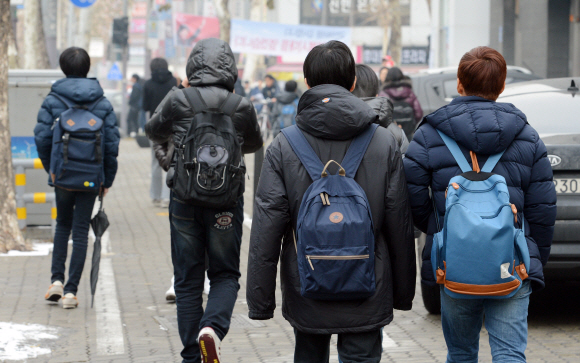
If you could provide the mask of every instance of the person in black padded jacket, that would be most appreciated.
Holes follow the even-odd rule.
[[[219,362],[219,346],[229,329],[230,321],[239,288],[238,280],[240,276],[239,265],[243,215],[243,197],[235,207],[227,210],[221,210],[199,207],[185,203],[172,196],[170,206],[171,234],[179,333],[184,347],[181,353],[184,363],[211,362]],[[233,92],[238,73],[232,51],[227,43],[218,39],[206,39],[197,43],[189,57],[186,68],[187,78],[180,87],[196,87],[209,108],[221,106],[229,93]],[[194,119],[194,113],[183,92],[175,86],[161,103],[145,128],[147,135],[153,142],[162,144],[172,138],[176,145],[181,143]],[[261,148],[263,143],[253,105],[244,97],[232,118],[243,153],[252,153]],[[209,257],[209,276],[211,287],[206,309],[204,314],[202,295],[204,284],[206,250]]]

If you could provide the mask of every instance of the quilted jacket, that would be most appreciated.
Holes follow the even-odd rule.
[[[556,197],[551,166],[547,156],[546,147],[533,127],[528,124],[525,115],[512,104],[500,103],[473,96],[455,98],[450,104],[439,109],[426,117],[417,130],[405,156],[404,163],[415,226],[429,235],[422,256],[423,262],[421,276],[423,283],[436,284],[431,267],[430,254],[433,234],[437,231],[433,204],[429,191],[431,187],[439,215],[443,216],[445,208],[445,190],[450,179],[462,172],[437,132],[438,129],[458,142],[466,158],[470,162],[469,150],[474,151],[477,155],[479,165],[483,165],[490,155],[506,150],[493,172],[505,177],[509,190],[511,203],[516,205],[518,211],[523,211],[525,222],[525,229],[531,260],[529,275],[534,289],[542,288],[544,284],[543,267],[548,260],[553,234],[556,215]]]

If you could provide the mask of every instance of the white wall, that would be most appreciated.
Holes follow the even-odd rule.
[[[402,26],[402,42],[403,46],[425,46],[429,43],[427,38],[431,31],[431,17],[429,13],[429,8],[426,0],[411,0],[411,11],[410,26]]]

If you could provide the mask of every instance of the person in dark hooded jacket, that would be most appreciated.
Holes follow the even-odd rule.
[[[100,99],[91,112],[104,121],[104,130],[105,144],[103,154],[104,181],[102,193],[106,194],[113,184],[117,171],[117,159],[120,136],[113,107],[107,99],[103,98],[104,92],[96,78],[86,78],[90,68],[90,57],[84,49],[72,47],[63,51],[58,62],[66,78],[56,81],[51,88],[51,92],[45,99],[38,113],[38,121],[34,131],[38,154],[46,171],[50,174],[51,155],[53,144],[53,133],[54,123],[68,108],[59,97],[63,97],[81,106],[89,105]],[[88,235],[92,211],[98,193],[71,190],[55,187],[57,215],[51,273],[51,285],[44,299],[51,301],[57,301],[62,297],[63,308],[75,308],[79,305],[76,295],[84,266],[88,243]],[[64,286],[68,243],[72,231],[73,247],[69,265],[69,277]],[[49,176],[49,185],[53,186],[53,180]]]
[[[275,291],[278,259],[281,263],[282,313],[294,328],[296,333],[295,362],[327,362],[331,334],[339,334],[338,351],[343,362],[379,362],[381,352],[380,329],[393,320],[393,309],[410,310],[415,292],[416,265],[412,222],[400,150],[393,136],[386,128],[378,127],[354,179],[362,187],[369,201],[375,230],[375,257],[376,293],[368,299],[348,301],[325,301],[306,298],[301,295],[296,251],[293,236],[302,199],[312,180],[282,132],[276,137],[266,152],[256,195],[250,244],[246,293],[250,318],[261,320],[273,318],[276,305]],[[351,93],[356,78],[354,58],[346,45],[336,40],[313,48],[304,62],[305,81],[309,88],[300,98],[296,123],[322,162],[343,159],[352,139],[377,121],[378,116],[370,107]]]
[[[149,117],[152,116],[158,106],[171,89],[177,85],[177,80],[169,70],[167,61],[162,58],[156,58],[151,61],[150,65],[151,73],[151,79],[147,80],[143,87],[143,96],[142,107],[145,112],[149,112]]]
[[[239,268],[243,215],[243,197],[239,199],[236,207],[224,210],[200,207],[185,203],[173,196],[170,205],[172,259],[174,267],[176,300],[179,332],[184,347],[181,353],[184,363],[203,362],[219,363],[219,345],[228,332],[231,318],[239,287]],[[210,38],[198,42],[190,54],[186,69],[187,80],[183,82],[182,87],[196,87],[208,108],[219,108],[234,89],[238,74],[234,56],[228,44],[222,40]],[[181,144],[194,118],[195,113],[182,90],[176,87],[167,96],[145,127],[147,135],[153,142],[162,144],[172,138],[175,145]],[[243,98],[231,118],[243,153],[252,153],[261,148],[263,143],[254,109],[249,100]],[[204,287],[206,251],[209,259],[208,275],[211,287],[204,313],[202,295]]]
[[[412,83],[410,79],[405,77],[402,71],[397,67],[393,67],[388,70],[386,80],[382,86],[382,90],[378,95],[382,97],[387,97],[394,101],[402,101],[407,103],[412,106],[416,123],[418,123],[423,118],[423,111],[417,98],[412,89]]]
[[[295,119],[299,96],[297,92],[297,84],[295,81],[291,80],[285,83],[284,90],[277,97],[272,112],[272,127],[273,137],[277,136],[281,129],[290,126],[295,123]]]
[[[527,317],[529,297],[532,290],[538,290],[544,287],[543,267],[548,260],[556,216],[556,197],[551,166],[547,156],[546,148],[536,131],[528,123],[524,114],[511,104],[494,102],[505,87],[507,67],[504,59],[499,52],[487,47],[479,47],[473,49],[462,57],[458,72],[458,91],[461,96],[456,98],[448,105],[427,116],[416,132],[406,154],[404,161],[415,226],[428,235],[422,255],[421,283],[425,292],[440,288],[436,284],[430,259],[433,234],[438,232],[435,213],[445,216],[446,189],[451,178],[463,173],[438,132],[438,130],[455,140],[469,161],[471,150],[477,155],[478,165],[484,165],[489,156],[506,150],[493,172],[504,177],[509,189],[510,201],[520,213],[518,220],[523,220],[531,262],[527,277],[517,294],[508,299],[453,299],[441,290],[441,306],[443,329],[448,348],[448,362],[478,362],[479,336],[485,314],[485,324],[490,337],[490,342],[494,362],[525,362],[525,351],[527,340]]]

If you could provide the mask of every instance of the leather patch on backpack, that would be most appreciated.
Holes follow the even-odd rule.
[[[343,219],[344,218],[342,214],[339,212],[333,212],[329,217],[330,221],[333,223],[340,223]]]
[[[68,125],[72,127],[73,126],[75,125],[75,122],[71,119],[70,118],[67,122]]]
[[[88,124],[92,127],[97,123],[94,119],[90,119],[92,120],[88,121]]]

